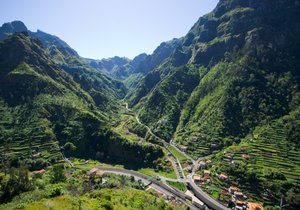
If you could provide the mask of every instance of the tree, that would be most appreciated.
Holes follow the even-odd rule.
[[[74,144],[70,142],[66,142],[64,146],[64,149],[68,152],[72,151],[72,152],[76,150],[77,148]]]
[[[0,191],[2,191],[0,195],[0,203],[7,202],[11,200],[14,196],[18,195],[23,192],[29,191],[34,189],[34,187],[33,183],[29,178],[29,172],[27,168],[22,166],[21,167],[16,169],[12,168],[9,173],[8,178],[5,178],[1,179],[1,184]]]
[[[64,175],[64,165],[62,164],[56,164],[58,165],[54,165],[52,171],[51,181],[52,183],[56,183],[65,181],[66,177]]]
[[[285,199],[289,206],[293,209],[300,209],[300,186],[295,186],[291,188],[286,194],[286,195]]]

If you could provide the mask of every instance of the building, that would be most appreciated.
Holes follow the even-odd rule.
[[[233,209],[238,210],[246,210],[247,208],[247,206],[245,202],[237,200],[236,202],[235,200],[235,208]]]
[[[208,164],[212,163],[212,162],[210,159],[205,162]]]
[[[192,166],[188,166],[187,168],[186,166],[186,171],[188,172],[192,172],[193,168]]]
[[[237,199],[244,199],[247,197],[241,192],[236,192],[238,191],[234,192],[234,197]]]
[[[199,175],[194,175],[193,178],[194,183],[196,184],[200,184],[201,180],[201,176]]]
[[[202,161],[200,162],[199,163],[199,168],[205,168],[206,167],[206,163]]]
[[[233,194],[238,191],[238,188],[233,186],[231,186],[230,188],[229,186],[228,192],[231,194]]]
[[[248,208],[248,210],[264,210],[263,206],[261,205],[263,204],[258,203],[248,202],[247,206]]]
[[[222,173],[218,176],[219,179],[223,181],[227,181],[228,180],[228,176]]]
[[[179,145],[178,148],[183,152],[187,152],[188,147],[183,145]]]
[[[209,175],[211,174],[210,170],[204,170],[204,175],[210,176]]]
[[[104,172],[99,169],[95,167],[93,168],[89,171],[89,174],[94,174],[102,177],[104,174]]]

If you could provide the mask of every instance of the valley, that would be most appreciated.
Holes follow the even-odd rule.
[[[214,10],[198,19],[185,36],[161,43],[151,54],[141,54],[132,59],[117,56],[109,58],[97,59],[84,58],[65,42],[56,36],[41,31],[31,32],[22,21],[5,22],[0,29],[0,209],[183,209],[227,209],[244,210],[281,209],[292,210],[300,208],[300,30],[299,0],[220,0]]]

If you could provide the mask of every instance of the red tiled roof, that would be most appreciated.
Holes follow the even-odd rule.
[[[240,206],[245,205],[245,202],[237,200],[236,203],[238,205],[242,205]]]
[[[248,209],[251,210],[264,210],[263,206],[261,205],[263,204],[258,203],[254,203],[250,202],[246,205],[248,205]]]
[[[226,178],[227,180],[228,176],[224,174],[220,174],[219,177]]]
[[[201,180],[201,176],[199,175],[194,175],[193,178],[193,180],[200,181]]]
[[[204,174],[210,174],[210,171],[208,170],[204,170]]]
[[[238,191],[238,188],[233,186],[230,186],[229,190],[232,191]]]

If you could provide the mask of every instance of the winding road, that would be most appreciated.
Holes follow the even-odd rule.
[[[145,126],[149,134],[161,141],[164,146],[170,153],[174,159],[173,165],[175,165],[175,172],[180,175],[176,179],[172,179],[172,181],[185,182],[190,190],[193,192],[196,197],[202,201],[206,205],[195,205],[191,201],[191,197],[187,195],[180,191],[174,189],[165,183],[157,181],[156,179],[151,179],[151,187],[161,193],[168,195],[172,195],[179,199],[191,209],[205,209],[207,204],[209,208],[217,210],[229,210],[229,209],[217,201],[212,198],[205,192],[193,182],[192,178],[196,170],[198,163],[203,159],[210,156],[200,158],[196,161],[185,153],[181,151],[175,146],[172,143],[172,141],[169,143],[163,139],[155,135],[149,127],[141,122],[138,116],[128,107],[128,103],[125,101],[125,106],[127,110],[133,113],[137,122],[142,125]],[[129,176],[133,176],[138,179],[141,179],[145,183],[149,181],[150,177],[135,171],[119,168],[108,167],[102,166],[98,166],[99,169],[105,172],[128,175]],[[186,177],[184,173],[181,165],[178,159],[169,149],[170,146],[174,148],[179,152],[192,161],[194,166],[192,172]],[[169,179],[159,176],[163,182]],[[178,171],[177,165],[180,169]]]

